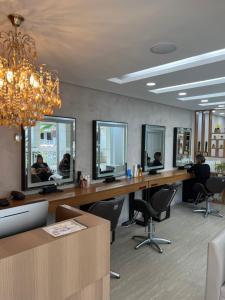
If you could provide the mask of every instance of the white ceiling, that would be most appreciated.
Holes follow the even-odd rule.
[[[33,36],[36,42],[40,62],[45,63],[58,71],[62,81],[152,101],[192,109],[199,109],[199,100],[183,102],[176,100],[178,93],[169,93],[157,95],[148,92],[148,88],[145,84],[149,81],[154,81],[157,85],[153,88],[158,88],[225,76],[225,62],[220,62],[160,76],[120,85],[108,81],[105,79],[117,76],[207,52],[225,48],[225,0],[106,0],[12,0],[4,1],[0,0],[0,31],[9,30],[10,26],[7,15],[14,12],[22,14],[26,20],[23,27],[26,32]],[[176,52],[165,55],[152,54],[149,50],[153,45],[160,42],[172,42],[176,44],[177,48]],[[193,89],[188,90],[188,96],[221,92],[225,92],[225,84]],[[223,96],[209,101],[224,101]]]

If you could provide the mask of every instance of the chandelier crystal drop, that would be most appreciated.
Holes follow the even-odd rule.
[[[36,66],[37,55],[35,45],[33,38],[26,34],[22,34],[18,29],[18,28],[24,20],[22,16],[14,14],[8,16],[11,22],[14,27],[14,31],[4,32],[0,32],[0,125],[9,126],[31,126],[35,125],[36,121],[44,119],[44,115],[53,115],[53,108],[61,108],[61,101],[59,93],[59,79],[56,73],[48,71],[44,65]]]

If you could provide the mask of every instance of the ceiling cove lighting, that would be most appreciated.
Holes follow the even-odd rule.
[[[53,108],[60,108],[61,104],[61,101],[59,93],[59,80],[57,75],[47,70],[43,65],[37,66],[36,62],[37,56],[34,39],[26,34],[22,34],[18,29],[24,20],[22,16],[15,14],[13,14],[8,16],[14,28],[15,29],[8,32],[0,32],[1,53],[0,60],[0,125],[9,126],[31,126],[35,125],[36,121],[44,118],[44,115],[53,115]]]
[[[225,60],[225,49],[222,49],[214,51],[187,58],[176,61],[161,65],[153,67],[130,73],[117,77],[106,79],[109,81],[119,84],[123,84],[139,80],[170,73],[182,70],[184,70],[196,67],[213,63]]]
[[[204,106],[212,106],[221,105],[225,104],[225,101],[221,101],[223,102],[217,102],[205,103],[201,103],[197,105]]]
[[[223,97],[225,96],[225,92],[221,92],[219,93],[215,93],[200,95],[187,97],[177,98],[177,100],[184,101],[198,100],[206,98],[210,98]]]
[[[221,77],[217,78],[209,79],[207,80],[194,82],[182,84],[180,85],[171,86],[157,89],[150,90],[148,91],[156,94],[160,94],[172,92],[177,92],[175,91],[190,89],[202,87],[214,85],[221,84],[225,83],[225,77]]]
[[[153,82],[149,82],[147,83],[146,84],[146,85],[152,87],[150,86],[155,86],[157,84]]]

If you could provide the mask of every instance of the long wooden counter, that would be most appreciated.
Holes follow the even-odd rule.
[[[27,196],[25,200],[19,201],[11,201],[11,206],[21,205],[42,199],[45,199],[49,201],[49,211],[54,213],[58,205],[66,204],[74,206],[78,206],[86,204],[95,202],[109,198],[128,194],[133,193],[137,191],[161,185],[174,183],[178,181],[186,180],[191,178],[190,174],[188,174],[186,170],[173,170],[163,172],[156,175],[147,175],[139,178],[123,179],[117,181],[113,183],[99,183],[90,185],[88,188],[82,188],[78,187],[66,189],[60,193],[55,193],[43,195],[39,195],[39,194]]]
[[[73,218],[89,228],[57,238],[52,237],[42,229],[37,229],[33,230],[6,238],[0,240],[0,300],[109,300],[110,294],[110,222],[92,215],[82,212],[74,208],[65,206],[57,208],[56,215],[58,221]]]

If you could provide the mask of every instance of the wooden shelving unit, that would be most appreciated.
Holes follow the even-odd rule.
[[[200,153],[207,157],[220,158],[225,158],[225,132],[214,132],[214,128],[212,128],[213,124],[213,114],[211,110],[207,111],[196,111],[195,114],[195,154]]]

